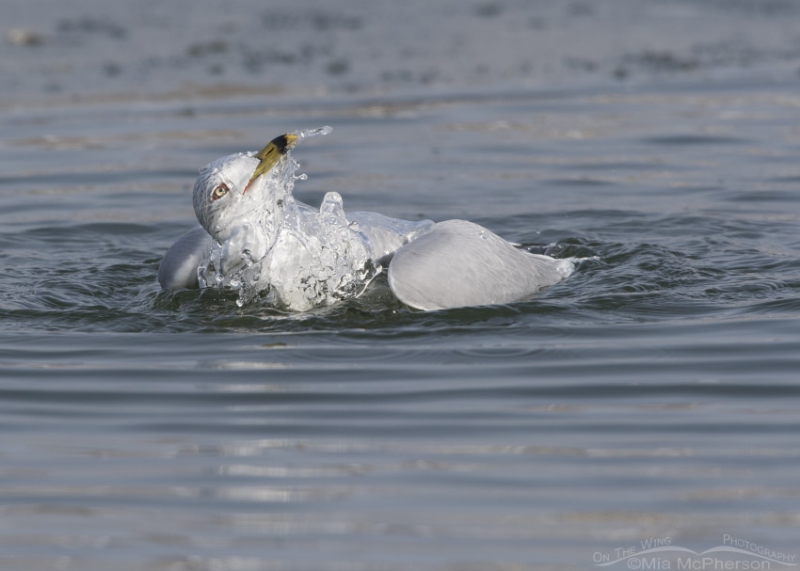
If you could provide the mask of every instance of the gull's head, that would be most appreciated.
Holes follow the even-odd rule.
[[[293,134],[286,134],[275,138],[258,153],[238,153],[217,159],[203,168],[194,186],[193,195],[194,210],[201,225],[216,241],[222,242],[229,238],[239,221],[254,211],[265,210],[271,212],[277,199],[280,181],[275,177],[267,176],[281,161],[288,151],[297,144],[299,137]]]

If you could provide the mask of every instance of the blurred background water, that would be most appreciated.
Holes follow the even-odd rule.
[[[0,568],[6,570],[443,570],[587,569],[618,549],[655,537],[699,552],[721,544],[725,533],[786,554],[797,554],[800,523],[800,382],[800,239],[798,232],[800,165],[800,4],[787,0],[401,2],[122,2],[6,0],[0,8],[4,39],[0,47],[0,256],[4,271],[0,301]],[[160,259],[173,240],[195,225],[189,192],[198,168],[221,155],[259,148],[278,133],[326,124],[335,130],[294,153],[309,178],[295,187],[298,198],[316,205],[328,189],[341,192],[348,210],[372,210],[402,218],[468,218],[526,246],[553,245],[556,255],[590,257],[570,279],[521,304],[421,313],[394,301],[382,278],[358,301],[296,316],[235,303],[235,294],[161,293],[154,279]]]

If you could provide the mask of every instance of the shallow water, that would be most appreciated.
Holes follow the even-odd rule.
[[[724,83],[574,87],[557,90],[480,88],[296,97],[241,95],[6,107],[1,113],[0,259],[6,269],[0,319],[0,565],[4,569],[583,569],[595,566],[594,556],[656,536],[699,552],[722,543],[723,533],[797,554],[800,372],[799,83]],[[468,218],[526,246],[552,246],[555,255],[588,257],[569,279],[524,303],[426,313],[410,310],[393,300],[383,279],[357,301],[300,315],[236,304],[236,294],[159,291],[155,276],[160,258],[174,240],[195,224],[189,192],[198,168],[221,155],[259,148],[278,133],[331,124],[333,135],[309,142],[294,153],[309,178],[295,186],[296,197],[315,206],[329,189],[342,193],[346,210],[371,210],[406,219]]]

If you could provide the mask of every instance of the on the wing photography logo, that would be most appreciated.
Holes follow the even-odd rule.
[[[649,538],[641,541],[636,545],[614,548],[608,552],[594,551],[592,558],[597,567],[622,567],[635,570],[665,570],[712,571],[780,569],[798,567],[796,555],[782,552],[729,534],[723,534],[721,544],[702,551],[697,551],[675,544],[670,537]]]

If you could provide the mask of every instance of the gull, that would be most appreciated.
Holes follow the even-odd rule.
[[[193,205],[200,227],[183,234],[167,251],[158,269],[158,280],[163,290],[210,288],[239,290],[238,305],[258,300],[286,310],[303,311],[357,297],[386,266],[389,289],[403,303],[418,310],[430,310],[509,303],[528,299],[541,289],[556,284],[574,272],[574,261],[528,252],[478,224],[463,220],[431,221],[406,221],[371,212],[345,212],[339,192],[327,192],[318,210],[293,198],[294,181],[306,179],[305,175],[294,176],[299,166],[290,153],[305,138],[330,133],[330,126],[278,136],[258,152],[237,153],[213,161],[201,170],[193,190]]]

